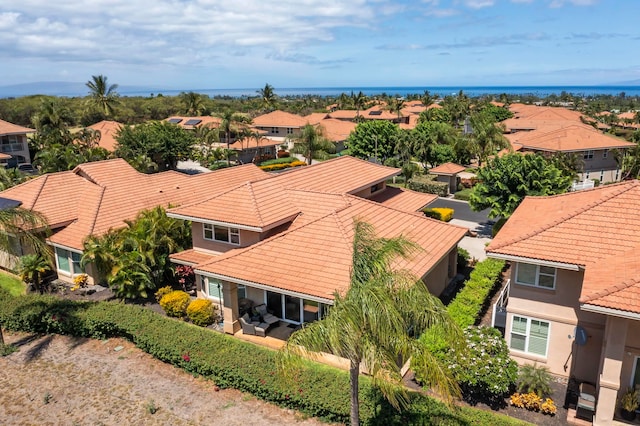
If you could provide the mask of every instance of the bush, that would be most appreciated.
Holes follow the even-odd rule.
[[[163,296],[159,302],[160,305],[168,316],[181,318],[185,316],[187,308],[191,300],[189,294],[183,291],[179,290],[175,290]]]
[[[260,165],[262,166],[268,166],[276,164],[289,164],[293,162],[300,161],[295,157],[291,157],[288,155],[285,157],[280,157],[276,159],[273,159],[265,161]],[[289,154],[288,152],[285,154]]]
[[[164,286],[159,289],[154,295],[156,299],[159,303],[161,299],[166,295],[170,293],[175,290],[170,286]]]
[[[306,163],[302,161],[297,160],[292,162],[286,163],[282,163],[267,165],[263,165],[259,166],[260,168],[261,169],[268,172],[273,171],[277,171],[295,167],[304,166],[306,165]]]
[[[120,302],[87,302],[65,301],[52,297],[33,294],[17,297],[11,296],[0,287],[0,323],[8,330],[45,333],[49,322],[44,318],[61,313],[59,329],[75,336],[97,338],[122,337],[134,342],[139,348],[160,360],[178,367],[195,376],[200,375],[215,382],[220,388],[233,388],[250,393],[259,398],[331,422],[348,423],[350,411],[348,372],[306,361],[294,374],[294,380],[284,380],[276,366],[277,352],[226,335],[161,316],[148,309]],[[360,380],[360,410],[362,425],[453,424],[524,425],[519,421],[485,411],[458,407],[452,409],[425,395],[410,393],[410,406],[400,413],[392,409],[374,388],[368,378],[363,376]]]
[[[471,189],[464,189],[459,191],[454,194],[454,199],[465,201],[469,201],[469,198],[472,191]]]
[[[471,256],[469,252],[465,249],[458,246],[457,251],[457,267],[458,271],[460,271],[467,267],[469,264],[470,259],[471,261]]]
[[[196,325],[205,327],[213,323],[215,318],[215,309],[211,300],[205,299],[196,299],[191,302],[188,306],[186,312],[189,319]]]
[[[445,222],[449,222],[453,218],[454,210],[450,208],[426,208],[422,210],[425,216],[439,220]]]
[[[448,196],[448,190],[449,186],[448,183],[435,181],[432,175],[420,175],[413,178],[408,181],[408,188],[418,192],[429,193],[444,197]]]
[[[510,398],[510,405],[532,411],[540,412],[547,415],[554,416],[557,412],[557,408],[554,402],[551,398],[547,398],[544,400],[535,393],[531,392],[529,393],[514,393]]]
[[[545,366],[538,366],[535,364],[526,364],[521,367],[519,371],[518,382],[518,392],[525,392],[534,393],[541,398],[549,395],[553,392],[550,385],[551,379],[548,368]]]

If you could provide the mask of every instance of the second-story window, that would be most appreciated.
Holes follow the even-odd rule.
[[[522,263],[518,263],[516,273],[516,283],[518,284],[549,289],[555,289],[556,273],[556,268],[544,266]]]
[[[587,151],[583,151],[583,159],[586,160],[592,160],[594,157],[594,150],[585,150]]]
[[[236,245],[240,245],[239,229],[235,228],[208,224],[203,224],[203,233],[204,239],[228,243]]]

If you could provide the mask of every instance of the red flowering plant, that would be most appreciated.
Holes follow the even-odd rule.
[[[195,283],[195,276],[194,271],[192,267],[187,265],[178,265],[175,270],[175,274],[178,280],[178,282],[182,287],[184,291],[188,291],[192,289]]]

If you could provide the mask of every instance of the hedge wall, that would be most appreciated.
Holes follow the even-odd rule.
[[[53,333],[95,338],[122,337],[134,342],[138,347],[160,360],[171,364],[195,375],[201,375],[214,381],[218,386],[238,389],[260,398],[328,421],[349,423],[349,373],[316,363],[306,362],[295,375],[295,380],[283,380],[276,366],[278,353],[219,333],[159,315],[148,309],[119,302],[79,302],[32,294],[15,297],[0,287],[0,324],[8,330],[38,333]],[[366,377],[362,377],[360,383],[360,410],[362,424],[371,425],[440,424],[444,425],[473,424],[509,425],[522,423],[503,416],[468,408],[449,409],[443,404],[424,395],[415,393],[411,395],[411,404],[408,410],[398,413],[385,402]]]
[[[448,183],[435,181],[433,175],[420,175],[415,177],[408,181],[408,188],[415,191],[426,193],[435,194],[442,197],[446,197],[448,194]]]

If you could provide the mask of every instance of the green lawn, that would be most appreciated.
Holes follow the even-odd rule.
[[[22,294],[24,294],[25,290],[25,284],[15,277],[6,273],[0,272],[0,287],[7,289],[9,293],[15,296]]]

